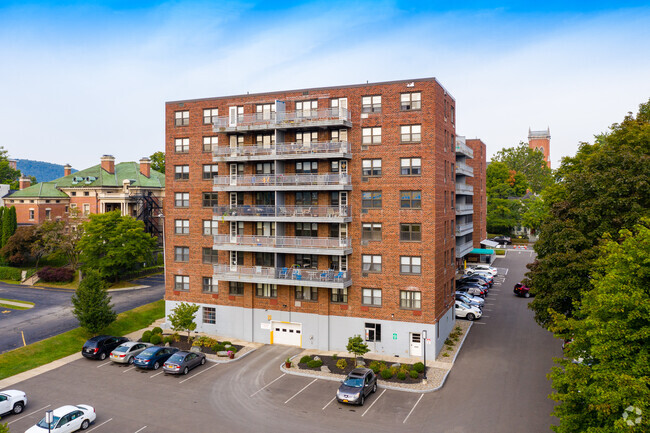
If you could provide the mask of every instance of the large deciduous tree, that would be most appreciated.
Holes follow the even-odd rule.
[[[29,262],[31,258],[31,249],[32,245],[37,239],[35,226],[22,226],[17,229],[13,236],[10,237],[6,245],[4,245],[0,250],[0,254],[10,265],[17,266],[23,265]]]
[[[552,172],[544,160],[543,152],[529,147],[527,143],[521,143],[517,146],[500,150],[491,160],[496,161],[503,162],[509,169],[522,174],[525,178],[531,190],[535,193],[539,193],[553,182]]]
[[[85,328],[88,332],[94,335],[98,333],[113,322],[117,316],[111,304],[111,298],[108,294],[106,288],[107,285],[98,272],[93,270],[88,270],[72,298],[72,302],[74,307],[73,313],[79,321],[81,327]]]
[[[151,164],[151,168],[161,173],[165,173],[165,153],[161,151],[158,151],[150,155]]]

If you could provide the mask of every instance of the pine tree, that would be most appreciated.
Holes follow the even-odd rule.
[[[13,207],[9,208],[10,214],[10,222],[11,226],[10,237],[16,232],[18,226],[17,223],[17,215],[15,206],[11,206]]]
[[[8,240],[12,235],[11,231],[12,225],[10,221],[10,208],[6,208],[2,215],[2,246],[6,245]]]
[[[96,334],[116,320],[117,314],[114,312],[113,307],[110,303],[111,299],[106,289],[106,283],[95,270],[88,270],[72,299],[73,307],[74,305],[73,313],[79,321],[80,325],[93,335]]]
[[[0,248],[4,246],[5,244],[3,241],[3,236],[2,236],[4,224],[4,212],[8,209],[4,207],[0,207]]]

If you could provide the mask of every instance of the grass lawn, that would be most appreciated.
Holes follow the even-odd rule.
[[[0,298],[0,307],[5,308],[7,308],[17,310],[25,310],[30,308],[32,307],[23,306],[19,306],[3,303],[3,301],[8,301],[17,302],[23,304],[31,305],[31,306],[35,305],[33,302],[17,300],[10,299]]]
[[[18,285],[22,283],[20,281],[10,280],[0,280],[0,281],[4,283]]]
[[[48,363],[80,351],[83,343],[92,336],[80,327],[67,332],[33,344],[10,351],[0,355],[0,380]],[[149,326],[156,320],[164,317],[165,311],[164,301],[160,300],[119,314],[117,320],[103,331],[102,334],[121,336]]]
[[[496,254],[497,255],[505,255],[506,251],[503,249],[497,249],[495,250]]]
[[[79,280],[79,276],[78,271],[75,271],[73,275],[73,280],[70,282],[48,282],[40,281],[35,284],[36,287],[51,287],[71,289],[76,290],[78,287]]]

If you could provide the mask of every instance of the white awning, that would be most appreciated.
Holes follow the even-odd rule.
[[[491,241],[486,239],[480,242],[481,245],[484,245],[488,247],[493,248],[497,247],[499,245],[497,242]]]

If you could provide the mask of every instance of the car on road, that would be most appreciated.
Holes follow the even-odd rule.
[[[472,284],[458,284],[456,287],[456,292],[466,293],[473,296],[477,296],[483,298],[487,297],[487,289],[478,285]]]
[[[0,415],[3,415],[11,413],[16,414],[20,414],[23,410],[27,403],[26,395],[24,392],[16,390],[7,390],[3,391],[0,391]]]
[[[342,382],[336,394],[337,401],[343,403],[357,404],[362,406],[365,402],[365,398],[371,393],[377,392],[377,378],[372,369],[364,368],[354,368]]]
[[[140,368],[158,370],[174,353],[178,352],[179,348],[168,347],[153,346],[146,349],[135,357],[134,361],[134,365]]]
[[[67,433],[79,430],[86,430],[96,418],[95,409],[91,406],[82,404],[76,405],[68,405],[57,408],[53,412],[53,419],[49,426],[45,418],[41,419],[37,424],[26,431],[25,433],[41,433],[45,432],[60,433]]]
[[[163,371],[167,374],[182,374],[187,375],[190,370],[200,365],[204,365],[206,362],[206,355],[199,352],[192,352],[180,351],[173,354],[163,365]]]
[[[465,303],[471,306],[475,306],[479,308],[480,309],[482,309],[485,300],[479,297],[476,297],[462,293],[456,292],[455,296],[455,300],[458,301]],[[482,302],[477,301],[476,299],[480,299]]]
[[[526,298],[533,296],[530,292],[530,288],[521,283],[516,283],[514,287],[514,291],[515,295]]]
[[[500,235],[489,239],[488,240],[499,243],[500,244],[508,245],[512,243],[511,238],[507,236]]]
[[[466,273],[468,271],[478,272],[476,271],[488,272],[492,274],[494,276],[496,276],[498,272],[497,268],[484,264],[477,264],[479,265],[474,265],[466,269]]]
[[[106,359],[115,348],[129,340],[129,338],[104,335],[100,335],[87,340],[82,349],[82,355],[87,358],[92,359],[98,359],[102,360]]]
[[[147,348],[153,346],[151,343],[137,342],[128,341],[122,344],[117,347],[111,352],[110,357],[111,361],[118,363],[133,364],[135,356],[142,352]]]
[[[481,317],[482,313],[480,309],[476,307],[466,304],[462,302],[456,301],[454,310],[456,317],[466,318],[467,320],[472,321]]]

